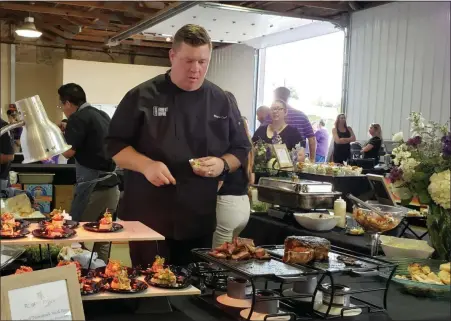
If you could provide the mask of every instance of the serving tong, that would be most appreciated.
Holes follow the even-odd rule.
[[[350,199],[354,204],[367,209],[370,210],[378,215],[383,218],[385,217],[380,211],[379,209],[367,203],[356,197],[351,194],[347,194],[348,199]]]

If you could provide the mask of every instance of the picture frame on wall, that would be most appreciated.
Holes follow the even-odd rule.
[[[78,278],[75,265],[70,265],[26,273],[5,276],[1,278],[1,320],[85,320]]]
[[[281,169],[291,169],[293,168],[293,164],[290,153],[289,153],[287,148],[285,144],[274,144],[272,145],[273,147],[274,153]]]

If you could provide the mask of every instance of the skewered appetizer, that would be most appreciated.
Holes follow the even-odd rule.
[[[99,229],[102,230],[111,230],[113,225],[112,215],[107,209],[105,213],[104,212],[104,216],[99,222]]]
[[[175,286],[177,282],[177,280],[175,274],[168,268],[164,268],[166,269],[161,269],[152,276],[151,282],[158,284],[164,285]]]
[[[11,213],[6,212],[1,215],[1,220],[2,224],[10,224],[14,226],[15,222],[15,218],[14,217]]]
[[[62,237],[65,232],[63,227],[59,226],[55,226],[52,222],[52,224],[48,224],[45,228],[45,229],[44,233],[49,236],[52,237]]]
[[[130,286],[131,281],[128,276],[127,269],[125,268],[121,268],[117,274],[117,276],[113,278],[113,280],[111,283],[111,288],[113,289],[130,291],[131,289],[131,284]]]
[[[7,223],[3,223],[1,226],[1,230],[0,232],[2,236],[10,236],[14,235],[14,224]]]
[[[15,274],[21,274],[31,272],[33,272],[33,269],[31,267],[25,266],[20,266],[20,268],[18,268],[15,272]]]
[[[122,268],[121,262],[117,260],[112,260],[110,259],[105,269],[105,276],[108,277],[116,277],[121,270]]]
[[[76,266],[77,274],[79,280],[80,282],[81,276],[81,264],[77,261],[68,261],[62,260],[64,261],[59,261],[57,265],[58,267],[73,264]]]

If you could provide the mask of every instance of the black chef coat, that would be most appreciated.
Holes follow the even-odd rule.
[[[114,171],[115,165],[111,157],[107,157],[105,138],[107,134],[110,121],[110,117],[103,111],[97,109],[86,103],[69,117],[65,131],[64,136],[68,144],[72,145],[72,149],[76,151],[74,158],[80,164],[88,168],[108,172]]]
[[[189,159],[210,156],[219,157],[227,153],[234,154],[243,164],[251,147],[241,122],[241,117],[236,117],[231,104],[223,90],[206,80],[197,91],[184,91],[173,84],[168,73],[158,76],[130,90],[120,103],[111,121],[107,141],[108,151],[113,156],[126,147],[131,146],[141,153],[156,161],[160,161],[167,165],[178,184],[159,187],[153,186],[141,173],[125,170],[124,194],[118,210],[119,217],[128,220],[139,220],[170,239],[181,240],[196,238],[212,233],[215,229],[216,219],[215,211],[218,182],[217,178],[206,178],[194,174],[189,163]]]

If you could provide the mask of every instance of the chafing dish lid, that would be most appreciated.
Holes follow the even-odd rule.
[[[290,178],[281,178],[265,177],[261,177],[258,184],[259,186],[270,187],[293,192],[298,193],[329,193],[333,192],[333,187],[331,183],[325,182],[321,182],[306,180],[297,180],[295,181]]]

